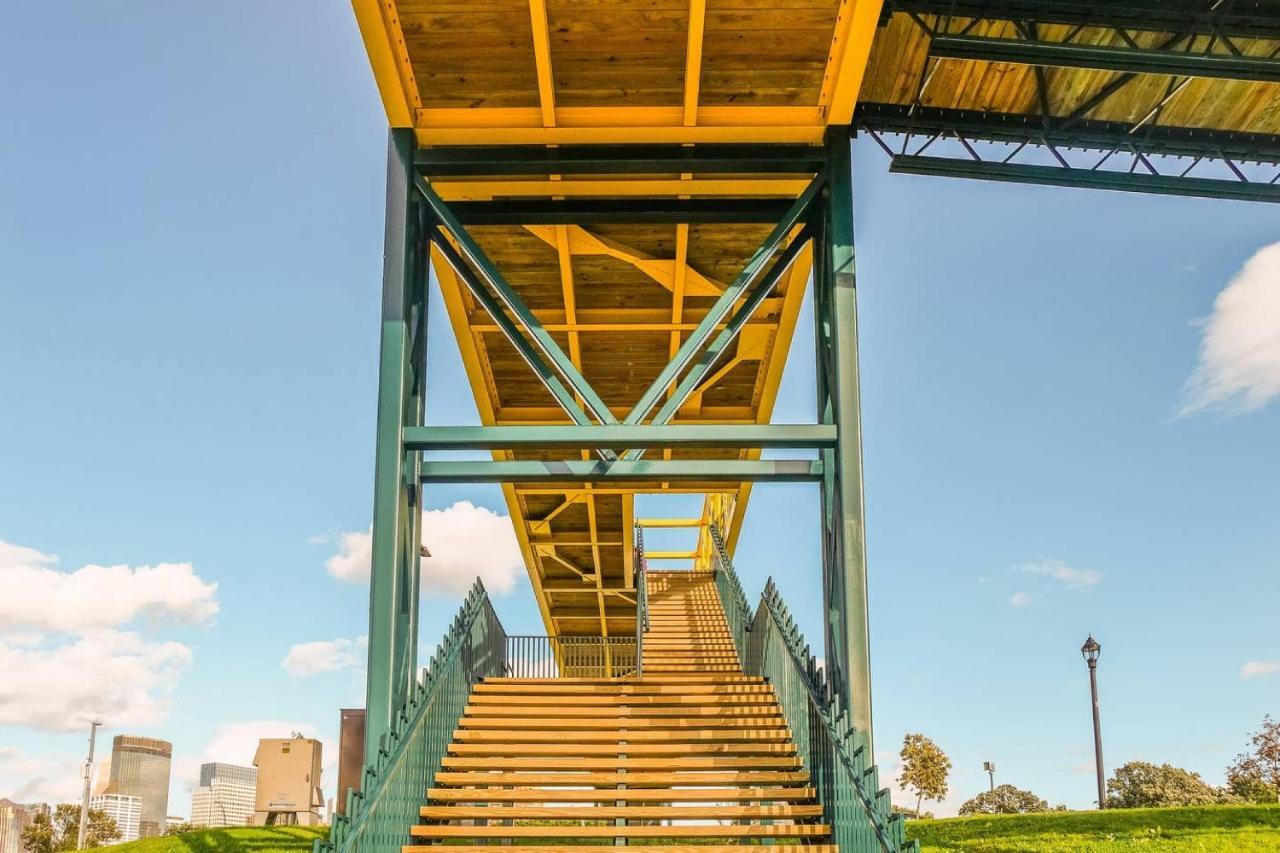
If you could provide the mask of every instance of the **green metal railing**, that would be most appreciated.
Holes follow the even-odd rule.
[[[345,816],[334,816],[329,839],[314,842],[313,853],[386,853],[399,850],[408,840],[409,827],[417,822],[427,787],[439,769],[474,685],[483,678],[504,674],[506,636],[481,583],[477,580],[405,707],[401,709],[376,758],[367,761],[361,792],[348,791]]]
[[[647,559],[645,555],[643,528],[638,523],[634,529],[634,583],[637,593],[636,648],[637,675],[643,675],[643,639],[650,626],[647,590]]]
[[[902,853],[919,850],[918,843],[905,841],[903,817],[894,813],[888,789],[879,789],[878,775],[865,733],[854,730],[847,714],[833,717],[831,693],[825,679],[771,578],[753,617],[718,530],[711,528],[716,548],[716,587],[746,674],[763,677],[773,688],[789,725],[796,748],[810,777],[840,853]]]
[[[740,661],[745,661],[745,654],[747,646],[747,634],[752,621],[751,610],[738,578],[734,570],[722,537],[717,525],[711,524],[709,529],[713,545],[713,564],[716,587]]]
[[[515,678],[627,678],[638,674],[640,658],[637,638],[629,636],[606,637],[598,636],[581,636],[511,635],[506,637],[506,652],[504,664],[504,675]]]

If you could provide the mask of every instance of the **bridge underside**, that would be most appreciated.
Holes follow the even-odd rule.
[[[707,568],[713,521],[732,551],[753,482],[809,481],[821,489],[826,668],[837,702],[870,738],[870,712],[859,434],[850,137],[865,131],[889,154],[894,171],[1275,202],[1280,154],[1280,2],[1211,3],[1188,0],[971,0],[352,0],[391,129],[371,604],[368,744],[374,750],[415,681],[421,488],[440,482],[501,483],[549,635],[602,636],[636,632],[635,495],[655,491],[705,494],[697,566]],[[424,427],[427,282],[434,271],[480,414],[480,428]],[[812,287],[819,407],[813,424],[781,426],[769,423],[802,301]],[[485,461],[443,460],[433,451],[487,451]],[[792,459],[761,458],[765,448],[808,450]]]

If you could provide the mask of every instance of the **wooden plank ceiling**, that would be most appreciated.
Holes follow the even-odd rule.
[[[923,26],[936,32],[1011,39],[1024,37],[1013,21],[930,15],[913,16],[896,11],[876,35],[859,102],[865,104],[916,105],[946,109],[1041,116],[1039,70],[1050,117],[1066,117],[1113,83],[1117,89],[1081,118],[1140,126],[1177,127],[1280,134],[1280,84],[1205,78],[1182,78],[1142,73],[1122,82],[1123,72],[1058,67],[1038,68],[1020,64],[928,57],[930,39]],[[1125,34],[1139,47],[1152,50],[1163,47],[1180,52],[1229,54],[1234,47],[1244,56],[1271,57],[1280,52],[1280,40],[1233,36],[1229,45],[1209,32],[1194,36],[1129,27]],[[1117,29],[1041,23],[1036,33],[1038,40],[1099,47],[1130,48]]]

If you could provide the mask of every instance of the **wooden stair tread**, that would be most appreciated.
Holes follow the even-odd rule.
[[[763,755],[791,755],[796,750],[788,738],[786,743],[758,742],[736,742],[652,743],[640,742],[620,743],[616,740],[611,743],[535,742],[531,743],[486,743],[454,742],[447,748],[450,754],[462,756],[606,756],[626,755],[638,757],[644,756]]]
[[[621,784],[632,786],[697,786],[782,784],[786,783],[807,784],[810,776],[802,769],[789,770],[724,770],[716,771],[676,770],[621,773],[617,772],[572,770],[557,772],[531,772],[453,771],[445,770],[435,775],[435,781],[442,785],[490,787],[497,782],[507,785],[615,786]]]
[[[742,805],[638,806],[475,806],[474,805],[431,805],[420,807],[420,817],[430,820],[557,820],[735,820],[758,819],[766,820],[815,818],[821,816],[821,806],[816,804]]]
[[[692,728],[630,731],[621,734],[616,730],[580,730],[568,728],[522,730],[513,728],[489,730],[460,729],[453,732],[453,740],[457,743],[491,743],[502,744],[550,742],[557,743],[571,742],[617,744],[624,740],[631,745],[642,743],[696,743],[701,741],[724,742],[790,741],[791,735],[787,728],[779,725],[772,728],[749,728],[705,729]]]
[[[576,770],[608,770],[612,769],[643,770],[758,769],[791,768],[801,766],[798,756],[755,756],[745,757],[724,755],[667,757],[663,756],[635,757],[519,756],[515,757],[457,756],[446,755],[442,760],[443,768],[462,770]]]
[[[688,845],[643,845],[627,844],[627,853],[747,853],[754,845],[733,844],[727,845],[702,844]],[[529,853],[618,853],[618,848],[612,845],[531,845],[521,844],[520,849]],[[770,844],[768,853],[840,853],[836,845],[790,845]],[[449,853],[493,853],[494,845],[463,845],[449,844]],[[438,845],[404,845],[401,853],[436,853]]]
[[[692,788],[628,789],[561,789],[488,787],[484,788],[435,788],[428,790],[428,801],[437,802],[611,802],[617,801],[652,802],[787,801],[813,799],[816,795],[813,787],[726,787],[699,789]]]
[[[820,824],[760,824],[651,826],[582,825],[534,825],[460,826],[437,824],[413,825],[409,834],[417,838],[517,838],[532,837],[555,838],[639,838],[720,837],[755,838],[778,837],[826,837],[830,835],[830,827]]]

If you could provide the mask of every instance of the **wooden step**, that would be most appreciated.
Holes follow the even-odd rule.
[[[571,731],[580,733],[589,729],[614,737],[621,728],[634,736],[650,730],[657,732],[674,732],[682,729],[705,730],[786,728],[786,722],[781,715],[762,715],[753,717],[737,716],[656,717],[648,718],[610,717],[606,718],[557,716],[553,717],[464,717],[459,724],[466,731],[485,730],[521,731],[526,733]]]
[[[588,706],[625,706],[629,707],[711,705],[760,704],[773,701],[773,693],[756,692],[748,693],[704,694],[612,695],[606,694],[598,695],[558,694],[550,693],[538,695],[476,693],[469,698],[473,706],[487,705],[510,706],[545,705]]]
[[[800,760],[796,755],[782,756],[753,756],[705,755],[673,757],[665,756],[610,757],[542,756],[514,757],[446,756],[442,760],[442,766],[449,770],[495,770],[499,771],[514,770],[552,771],[557,770],[630,770],[663,771],[722,770],[737,769],[748,770],[791,769],[800,767]]]
[[[753,717],[780,713],[776,701],[762,701],[758,703],[722,703],[698,705],[591,705],[568,703],[517,706],[495,703],[469,705],[463,710],[466,717],[494,716],[509,717],[580,717],[633,719],[714,716],[721,717],[737,715]]]
[[[479,683],[473,689],[473,696],[494,694],[528,696],[554,695],[635,697],[665,695],[753,695],[763,693],[772,694],[772,687],[764,683],[705,683],[697,681],[684,684],[664,684],[636,681],[636,682],[612,684],[560,684],[553,682],[521,683]]]
[[[788,739],[785,743],[763,742],[732,742],[654,743],[650,742],[610,743],[539,742],[495,743],[454,742],[449,745],[448,752],[453,755],[493,757],[514,756],[578,757],[597,756],[605,757],[623,754],[632,757],[659,757],[686,756],[690,757],[732,755],[743,756],[794,755],[795,747]]]
[[[622,733],[616,728],[608,730],[581,730],[569,728],[545,729],[519,729],[481,730],[459,729],[452,734],[455,743],[537,743],[544,742],[609,743],[616,744],[623,739],[629,744],[645,743],[756,742],[790,741],[790,731],[784,727],[779,726],[772,728],[734,728],[704,729],[694,728],[630,731]]]
[[[742,675],[736,676],[713,675],[703,678],[692,676],[674,676],[652,677],[645,676],[641,678],[624,680],[614,679],[539,678],[517,678],[501,677],[483,679],[482,684],[509,684],[532,685],[552,683],[557,684],[600,684],[615,685],[620,683],[671,684],[704,683],[731,684],[742,683],[765,684],[763,677]]]
[[[685,845],[673,844],[647,845],[627,844],[627,853],[748,853],[744,849],[747,845],[727,845],[705,844]],[[519,849],[527,853],[617,853],[617,847],[610,845],[589,845],[521,844]],[[807,845],[770,844],[768,853],[839,853],[838,846],[825,844]],[[449,853],[493,853],[494,845],[479,845],[449,844]],[[404,845],[400,853],[439,853],[437,845]]]
[[[756,820],[803,819],[821,817],[822,807],[816,804],[743,805],[723,805],[707,804],[682,806],[498,806],[432,805],[420,807],[420,817],[434,821],[465,820],[503,821],[508,820],[623,820],[636,821],[659,820]]]
[[[562,772],[516,772],[456,771],[444,770],[436,774],[435,780],[439,785],[491,787],[496,783],[514,786],[534,785],[593,786],[606,786],[612,789],[615,785],[664,787],[689,786],[806,784],[810,781],[807,772],[797,769],[785,770],[666,771],[632,772],[628,773],[573,770]]]
[[[697,825],[668,826],[658,825],[623,826],[609,825],[538,825],[458,826],[441,824],[415,825],[410,827],[410,835],[415,838],[695,838],[703,837],[720,838],[824,838],[830,836],[830,828],[822,824],[775,824]]]
[[[770,802],[812,799],[817,795],[813,787],[759,787],[723,788],[595,789],[591,790],[489,787],[485,788],[441,788],[429,789],[427,798],[433,802],[611,802],[615,801],[636,802],[696,802],[753,801]]]

